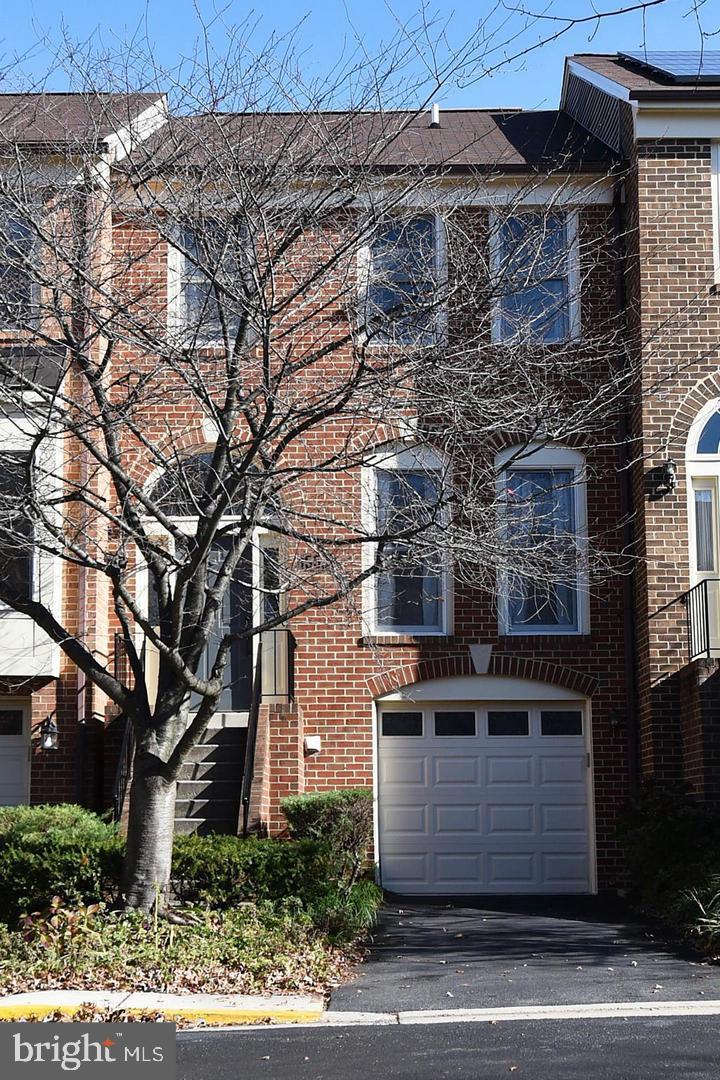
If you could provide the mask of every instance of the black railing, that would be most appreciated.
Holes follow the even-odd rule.
[[[132,768],[135,746],[134,729],[131,721],[126,719],[122,742],[115,777],[113,795],[113,818],[115,822],[119,822],[122,816],[125,799],[132,772]]]
[[[685,605],[688,642],[688,658],[690,662],[700,658],[709,658],[717,653],[720,636],[720,627],[718,623],[720,608],[718,602],[720,598],[720,579],[705,579],[681,596],[680,601]]]

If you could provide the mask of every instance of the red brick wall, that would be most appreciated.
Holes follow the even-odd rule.
[[[720,300],[713,291],[710,143],[700,140],[662,140],[639,143],[628,185],[629,314],[643,365],[642,398],[635,417],[634,478],[639,565],[636,584],[637,634],[642,765],[644,774],[668,781],[684,778],[700,793],[711,795],[718,782],[711,777],[717,765],[708,726],[710,689],[700,665],[687,666],[686,613],[676,598],[690,587],[685,446],[689,427],[703,403],[720,395],[717,377],[720,336]],[[673,493],[658,494],[653,489],[657,468],[670,459],[678,464],[678,486]]]
[[[614,841],[614,818],[629,789],[626,717],[629,713],[624,649],[623,584],[617,575],[592,587],[589,635],[499,638],[494,602],[488,593],[466,588],[456,591],[454,633],[448,638],[363,639],[358,600],[311,612],[294,621],[296,696],[293,708],[264,707],[261,711],[252,817],[274,832],[284,827],[278,803],[283,796],[297,791],[372,784],[372,711],[380,677],[389,670],[404,669],[409,679],[468,665],[468,646],[479,641],[492,644],[494,669],[568,685],[568,679],[592,694],[593,736],[598,847],[601,886],[617,880],[621,873]],[[61,749],[52,760],[46,754],[39,757],[34,776],[33,800],[75,798],[79,789],[89,801],[99,785],[85,759],[81,789],[77,787],[77,729],[74,725],[76,680],[66,666],[57,687],[45,689],[35,702],[38,716],[56,694],[61,722]],[[612,220],[608,207],[588,207],[580,212],[582,245],[589,254],[582,301],[584,326],[601,327],[616,315],[615,262],[607,241],[612,239]],[[591,534],[604,536],[610,549],[621,546],[620,452],[615,431],[604,431],[589,454],[588,511]],[[129,290],[155,285],[158,307],[164,299],[165,252],[129,223],[118,221],[114,241],[134,254],[134,266],[126,284]],[[345,513],[360,513],[360,477],[349,471],[309,486],[303,495],[315,508],[341,504]],[[197,416],[191,412],[185,392],[169,389],[162,409],[145,418],[150,438],[168,422],[183,430],[188,446],[201,443]],[[301,452],[311,458],[347,437],[350,425],[336,424],[326,430],[309,433]],[[107,654],[112,628],[99,595],[85,591],[98,618],[93,647]],[[303,758],[303,736],[320,733],[324,748],[318,757]],[[66,602],[72,606],[80,603],[77,581],[66,575]],[[141,368],[144,358],[118,352],[115,363]],[[338,333],[332,310],[327,311],[328,323],[314,333]],[[331,364],[351,362],[349,354],[334,358]],[[138,452],[138,469],[142,469],[144,454]]]

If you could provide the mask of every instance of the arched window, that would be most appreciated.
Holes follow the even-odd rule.
[[[193,518],[206,509],[211,490],[217,489],[218,494],[222,494],[222,485],[218,483],[218,474],[212,469],[213,454],[209,452],[202,452],[182,459],[165,469],[152,487],[151,496],[158,506],[167,516],[177,518]],[[234,492],[227,511],[227,516],[238,516],[242,514],[242,491]],[[222,478],[226,484],[228,479],[223,472]]]
[[[718,491],[720,480],[720,400],[713,400],[703,407],[690,429],[686,451],[687,474],[688,478],[689,511],[690,567],[694,585],[704,580],[718,579],[718,559],[719,538],[718,531]]]
[[[587,527],[584,457],[577,451],[559,445],[512,447],[496,457],[499,505],[502,516],[507,568],[500,571],[498,585],[500,628],[502,634],[575,634],[588,632],[587,572],[584,561]],[[519,569],[513,573],[512,566],[516,561]]]

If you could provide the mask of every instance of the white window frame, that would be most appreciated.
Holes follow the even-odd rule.
[[[41,550],[38,544],[34,544],[31,574],[31,598],[53,609],[60,594],[61,559]],[[31,417],[19,414],[0,417],[0,451],[8,453],[28,454],[32,452],[37,434],[37,428]],[[62,449],[62,439],[57,436],[49,436],[41,441],[35,452],[35,460],[46,474],[44,484],[49,496],[61,487]],[[27,619],[31,618],[15,611],[0,600],[0,613],[7,613],[12,617]]]
[[[523,205],[508,217],[521,217],[528,214],[556,213],[564,215],[566,236],[566,264],[568,319],[568,332],[566,338],[556,342],[544,342],[540,339],[534,339],[538,345],[554,346],[580,339],[582,331],[579,236],[579,209],[560,206]],[[494,209],[489,215],[490,237],[489,241],[491,273],[494,277],[502,273],[503,257],[501,235],[501,226],[508,216]],[[502,332],[502,313],[500,299],[495,299],[492,304],[491,319],[491,342],[501,344],[517,343],[516,335],[504,336]]]
[[[40,240],[32,226],[32,217],[30,213],[25,214],[19,209],[14,211],[10,206],[10,212],[4,215],[2,201],[0,201],[0,224],[5,216],[9,220],[30,222],[31,245],[30,264],[28,271],[30,282],[30,310],[26,326],[33,328],[38,326],[40,315],[40,306],[41,292],[40,283],[33,273],[33,267],[37,268],[40,257]],[[23,326],[18,324],[4,324],[0,316],[0,333],[11,336],[13,332],[23,332]],[[40,210],[39,199],[35,208],[38,213]],[[2,263],[2,258],[0,258],[0,266]]]
[[[713,240],[713,285],[720,286],[720,142],[714,140],[711,144],[711,193]]]
[[[508,470],[513,468],[542,471],[557,469],[573,471],[573,495],[578,556],[576,596],[576,623],[575,627],[551,625],[514,626],[510,619],[508,573],[499,573],[497,585],[499,629],[500,636],[580,636],[590,633],[589,604],[589,587],[587,557],[588,551],[588,525],[585,456],[578,451],[562,445],[533,443],[525,447],[511,447],[496,455],[497,486],[498,500],[502,499],[507,477]]]
[[[720,413],[720,399],[714,399],[706,404],[698,413],[689,430],[686,446],[687,510],[690,578],[692,587],[710,575],[720,578],[720,566],[713,572],[699,571],[697,567],[697,547],[695,502],[694,495],[697,483],[714,492],[714,509],[716,521],[716,534],[714,538],[716,549],[716,563],[720,553],[720,535],[718,529],[720,510],[720,454],[702,454],[698,452],[697,445],[707,422],[714,413]]]
[[[452,484],[447,461],[444,455],[430,446],[396,444],[377,451],[365,460],[361,472],[362,498],[362,522],[365,533],[371,535],[376,531],[378,500],[377,469],[399,471],[410,470],[437,471],[445,490]],[[371,636],[394,637],[408,636],[419,637],[449,637],[453,632],[454,604],[454,583],[450,564],[447,556],[443,561],[440,577],[441,619],[439,627],[426,627],[409,625],[386,627],[378,623],[377,588],[378,574],[374,573],[364,581],[362,589],[362,619],[364,633]],[[366,569],[375,561],[378,545],[374,542],[365,542],[362,547],[362,565]]]
[[[399,207],[397,214],[388,217],[385,224],[390,225],[396,222],[409,221],[419,218],[433,218],[434,254],[434,269],[437,290],[446,290],[449,278],[448,261],[447,229],[443,215],[437,211],[424,210],[419,206],[405,211]],[[370,341],[363,329],[363,342],[371,349],[386,350],[390,348],[435,348],[446,344],[448,337],[448,314],[447,295],[438,305],[433,315],[434,325],[433,340],[411,345],[405,342],[381,339],[380,335],[376,333]],[[372,276],[372,238],[358,249],[357,258],[358,301],[360,311],[366,310],[367,298]],[[375,222],[376,230],[381,230],[383,221]],[[367,230],[372,231],[372,225],[368,222]]]
[[[204,333],[188,324],[187,309],[183,296],[183,280],[186,276],[185,267],[188,261],[186,255],[173,241],[172,236],[167,236],[167,265],[166,269],[167,283],[167,328],[170,335],[194,341],[198,348],[212,348],[224,345],[221,333]],[[192,225],[188,223],[181,228],[192,230]],[[221,215],[216,219],[222,221]]]

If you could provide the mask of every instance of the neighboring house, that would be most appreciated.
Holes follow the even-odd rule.
[[[496,466],[509,491],[546,491],[549,518],[561,532],[605,532],[615,550],[640,556],[633,576],[619,575],[590,591],[581,573],[541,602],[500,580],[498,600],[455,583],[447,567],[404,582],[384,573],[369,586],[365,615],[352,622],[340,606],[310,612],[292,622],[293,649],[282,631],[262,645],[272,649],[256,724],[250,817],[253,827],[278,833],[284,826],[279,802],[288,793],[370,785],[376,793],[376,851],[382,885],[401,893],[584,893],[611,886],[623,876],[614,835],[617,812],[642,776],[684,781],[707,799],[720,797],[720,738],[713,710],[720,702],[716,658],[720,656],[720,490],[720,67],[697,72],[697,58],[686,57],[684,72],[675,53],[644,57],[579,55],[568,59],[559,112],[443,111],[410,147],[426,163],[452,161],[453,181],[490,170],[495,184],[551,174],[528,201],[553,200],[546,231],[557,274],[541,293],[555,298],[551,317],[532,289],[497,306],[491,332],[501,339],[514,315],[538,305],[539,332],[549,343],[583,336],[583,327],[620,315],[631,356],[642,360],[642,386],[610,439],[599,439],[590,461],[572,442],[557,441],[514,463],[511,447],[499,447]],[[121,737],[70,665],[25,618],[0,611],[0,803],[76,800],[101,807],[123,792],[123,769],[115,780]],[[178,828],[236,830],[252,689],[252,653],[247,647],[232,657],[234,675],[204,747],[196,748],[179,784]],[[34,570],[17,560],[18,589],[49,589],[100,655],[113,655],[113,635],[104,599],[91,593],[83,574],[46,566],[38,556]],[[58,95],[53,109],[98,141],[98,154],[117,157],[164,122],[164,103],[136,95],[113,104],[112,115],[128,114],[119,134],[100,114],[90,124],[71,95]],[[363,513],[393,504],[393,475],[426,477],[434,463],[400,447],[343,481],[345,498]],[[165,281],[175,320],[192,319],[193,268],[172,254],[149,271]],[[624,263],[604,254],[582,279],[576,266],[578,236],[601,250],[609,234],[625,252]],[[418,214],[408,244],[431,245],[442,264],[442,222]],[[519,244],[529,215],[500,230],[496,246]],[[18,475],[8,454],[3,485],[18,486],[24,446],[17,444]],[[40,125],[38,154],[59,139]],[[2,347],[18,347],[8,324]]]

